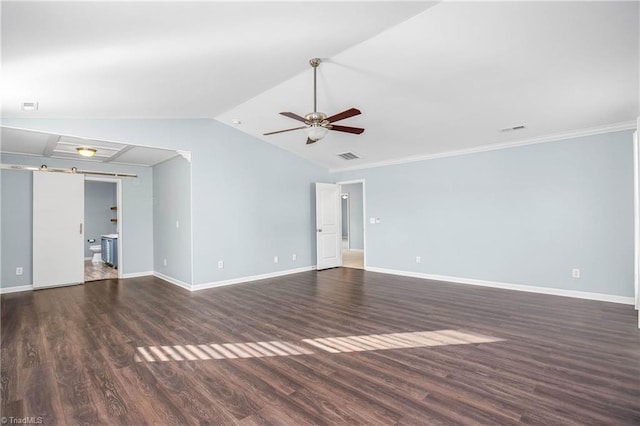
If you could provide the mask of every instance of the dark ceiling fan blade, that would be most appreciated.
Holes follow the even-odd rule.
[[[335,122],[361,114],[361,111],[355,108],[350,108],[352,109],[349,109],[329,117],[326,120],[331,123],[331,122]]]
[[[308,126],[302,126],[300,127],[293,128],[277,131],[275,131],[262,134],[264,135],[269,135],[286,132],[303,129],[307,127]]]
[[[296,120],[307,123],[307,120],[303,117],[291,112],[280,112],[280,114],[293,119]]]
[[[307,138],[306,144],[312,144],[316,142],[317,142],[317,140],[313,140],[309,138]]]
[[[350,133],[356,134],[360,134],[364,132],[365,129],[363,128],[352,127],[348,126],[332,125],[330,129],[331,130]]]

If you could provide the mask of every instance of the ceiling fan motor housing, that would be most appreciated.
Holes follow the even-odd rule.
[[[313,124],[326,124],[324,122],[328,116],[324,113],[320,112],[313,112],[306,115],[305,116],[305,120]]]

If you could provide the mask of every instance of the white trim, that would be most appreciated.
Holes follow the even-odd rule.
[[[120,279],[138,278],[139,277],[151,276],[155,275],[153,271],[143,271],[145,272],[126,273],[122,273],[122,277],[121,275]]]
[[[636,129],[636,121],[629,121],[620,123],[560,133],[539,137],[521,140],[485,145],[477,147],[433,154],[406,157],[359,165],[341,168],[334,168],[329,170],[330,173],[373,168],[408,163],[470,154],[511,148],[535,144],[551,142],[574,138],[594,135],[618,131]]]
[[[349,250],[351,241],[350,218],[350,205],[349,194],[343,192],[341,187],[341,220],[342,222],[342,216],[345,214],[342,211],[342,200],[346,201],[346,206],[347,226],[347,250]],[[344,224],[341,222],[341,235]],[[347,198],[345,199],[342,198],[343,195],[347,195]],[[341,236],[342,241],[344,239],[344,235]],[[343,251],[342,246],[341,247],[341,251]]]
[[[194,252],[195,254],[194,245],[194,211],[193,180],[193,171],[192,156],[190,155],[189,167],[190,189],[189,187],[190,195],[190,209],[189,213],[190,217],[190,272],[191,272],[190,276],[191,286],[193,286],[195,280],[194,269]]]
[[[193,291],[192,289],[192,285],[176,279],[172,277],[162,274],[158,272],[154,271],[152,275],[163,280],[169,283],[180,287],[189,291]]]
[[[367,270],[367,249],[366,251],[367,243],[367,225],[366,198],[366,183],[364,178],[362,179],[357,179],[337,182],[337,184],[342,185],[362,183],[362,199],[363,221],[363,245],[364,249],[362,250],[364,254],[363,257],[363,266],[364,270]],[[352,251],[357,251],[356,249]]]
[[[192,155],[191,151],[177,150],[176,151],[177,153],[190,163],[192,162]]]
[[[192,291],[197,291],[217,287],[243,283],[260,280],[277,277],[293,274],[311,271],[316,269],[315,265],[310,266],[287,270],[280,271],[269,273],[238,278],[227,280],[205,283],[192,285]]]
[[[84,257],[84,259],[85,261],[90,260],[92,260],[92,257]]]
[[[496,288],[560,296],[608,302],[633,305],[634,301],[634,297],[629,297],[587,292],[535,286],[497,282],[466,278],[437,275],[374,267],[370,267],[367,271],[432,280]]]
[[[364,249],[358,249],[350,248],[348,251],[360,252],[364,252]]]
[[[85,181],[92,181],[114,183],[116,186],[116,229],[118,236],[118,244],[117,248],[118,254],[118,269],[117,267],[118,279],[123,278],[124,261],[123,244],[123,235],[122,231],[123,227],[122,181],[122,178],[110,178],[89,176],[85,176]]]
[[[640,261],[639,257],[640,255],[640,177],[639,158],[640,152],[639,150],[638,131],[634,132],[633,147],[633,169],[634,191],[634,295],[635,299],[634,304],[636,309],[639,309],[640,301],[640,279],[639,275]],[[640,326],[640,312],[639,314],[639,328]]]
[[[34,290],[34,289],[33,285],[23,285],[21,286],[17,286],[2,288],[0,288],[0,294],[6,294],[19,292],[30,291]]]

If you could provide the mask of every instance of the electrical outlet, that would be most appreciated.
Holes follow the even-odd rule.
[[[572,270],[572,277],[575,278],[580,278],[581,274],[580,275],[580,270],[579,268],[575,268],[573,269]]]
[[[274,262],[276,265],[279,261],[278,256],[274,256]]]
[[[16,270],[16,275],[19,276],[23,275],[23,268],[21,267],[17,267]]]
[[[370,219],[370,224],[375,224],[376,222],[376,218],[372,217]]]
[[[416,263],[420,264],[421,262],[421,258],[420,256],[416,256],[415,261]]]
[[[168,259],[164,258],[163,263],[164,266],[167,266],[167,260]]]
[[[218,260],[218,267],[219,269],[223,269],[224,267],[224,263],[221,259],[219,262]]]
[[[292,260],[295,261],[297,260],[297,255],[295,254],[292,255]]]

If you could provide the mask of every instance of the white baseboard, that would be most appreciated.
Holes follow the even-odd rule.
[[[24,285],[20,286],[16,286],[3,288],[0,288],[0,294],[5,294],[19,292],[30,291],[34,290],[33,285]]]
[[[90,260],[93,258],[91,257],[85,257],[84,259],[85,261]]]
[[[149,276],[155,276],[169,283],[180,287],[189,291],[196,291],[211,288],[242,283],[271,278],[315,270],[316,265],[269,273],[220,281],[193,285],[163,274],[155,271],[148,271],[144,272],[123,274],[122,279]],[[25,285],[12,287],[0,288],[0,294],[28,291],[34,290],[33,285]]]
[[[165,281],[169,283],[180,287],[187,290],[192,291],[192,285],[190,284],[174,278],[160,273],[156,271],[155,270],[152,274],[152,275]]]
[[[311,271],[316,269],[316,265],[292,269],[263,274],[238,278],[227,280],[205,283],[193,285],[192,291],[197,291],[212,288],[255,281],[260,280],[277,277],[298,273]]]
[[[391,269],[372,267],[366,267],[367,271],[410,277],[439,281],[504,289],[536,293],[576,298],[616,303],[633,305],[635,301],[633,297],[628,297],[587,292],[534,286],[498,282],[456,277],[436,275],[414,272],[403,271]]]
[[[351,248],[347,250],[350,250],[348,251],[360,252],[364,252],[364,249],[357,249]]]
[[[123,273],[121,277],[120,278],[122,279],[135,278],[147,276],[153,276],[155,272],[151,271],[144,271],[146,272],[128,273]]]

